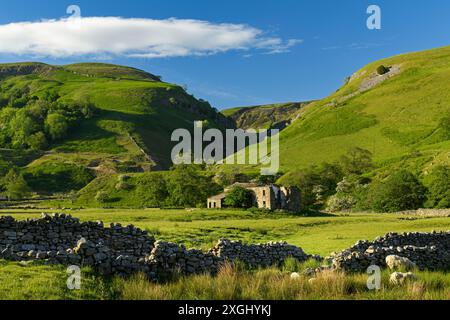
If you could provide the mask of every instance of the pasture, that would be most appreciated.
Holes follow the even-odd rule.
[[[280,269],[249,271],[229,266],[222,271],[218,277],[202,275],[187,278],[180,276],[167,284],[152,284],[138,276],[131,279],[105,279],[97,276],[89,269],[83,269],[83,283],[81,291],[69,291],[65,285],[67,275],[64,268],[35,263],[24,265],[18,262],[0,261],[0,299],[190,299],[383,299],[450,299],[450,275],[442,273],[419,272],[419,282],[400,288],[391,288],[388,283],[388,273],[384,274],[383,288],[376,293],[368,291],[365,285],[367,275],[323,275],[313,284],[302,278],[293,284],[288,273],[307,266],[286,266]],[[253,243],[284,240],[301,247],[308,253],[326,256],[332,252],[344,249],[361,239],[371,240],[388,232],[450,230],[450,218],[443,216],[430,216],[358,213],[330,215],[324,214],[298,215],[253,211],[228,210],[212,211],[201,209],[175,210],[144,209],[140,210],[108,209],[64,210],[83,221],[100,220],[109,223],[133,224],[146,230],[160,240],[171,241],[191,247],[208,249],[221,237]],[[17,219],[38,218],[42,212],[63,212],[55,209],[2,209],[0,215],[11,215]]]

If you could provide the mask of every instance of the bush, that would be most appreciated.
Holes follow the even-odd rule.
[[[22,175],[17,170],[11,169],[8,173],[3,180],[4,187],[6,191],[6,195],[9,200],[19,200],[27,197],[30,191],[28,186],[25,180]]]
[[[346,155],[342,156],[340,160],[340,164],[342,167],[345,174],[350,175],[361,175],[369,171],[374,168],[373,160],[373,156],[371,152],[367,150],[360,148],[356,147],[349,150]]]
[[[132,189],[133,189],[133,185],[130,184],[122,181],[123,182],[118,182],[115,187],[117,191],[123,190],[128,191]]]
[[[167,204],[169,194],[166,181],[164,175],[160,173],[146,173],[136,180],[135,185],[136,183],[135,193],[139,201],[143,205],[147,207],[161,207]]]
[[[103,191],[98,191],[95,197],[95,200],[100,203],[107,203],[109,200],[109,196],[107,192]]]
[[[372,209],[379,212],[395,212],[409,210],[415,210],[421,208],[426,200],[426,196],[427,190],[414,174],[406,170],[402,170],[392,175],[384,182],[377,182],[372,185],[369,195]]]
[[[439,128],[442,129],[443,133],[445,139],[450,139],[450,116],[446,116],[441,119],[439,124]]]
[[[248,208],[252,207],[253,203],[253,194],[250,190],[237,186],[231,189],[226,196],[224,203],[226,206],[236,208]]]
[[[295,187],[299,188],[302,194],[301,199],[301,204],[303,208],[318,209],[322,208],[325,204],[327,198],[335,193],[335,190],[338,182],[342,180],[343,176],[342,169],[339,164],[334,164],[324,163],[320,166],[312,166],[304,170],[292,171],[279,179],[279,183],[286,186]]]
[[[202,172],[201,172],[199,167],[191,165],[179,165],[174,167],[167,177],[166,182],[169,195],[167,204],[176,207],[196,207],[199,205],[205,205],[208,197],[213,194],[217,193],[222,189],[212,182],[212,179],[207,176]]]
[[[380,65],[377,69],[377,74],[379,75],[383,75],[389,72],[391,70],[383,65]]]
[[[51,162],[49,161],[43,163],[38,166],[28,168],[25,173],[25,178],[30,186],[34,191],[51,192],[67,192],[73,190],[79,190],[84,187],[94,179],[94,175],[88,168],[71,163],[67,163],[55,161]]]
[[[327,210],[331,212],[334,212],[349,211],[353,209],[357,202],[357,201],[353,196],[349,195],[345,195],[341,196],[337,195],[333,195],[328,199],[327,204]]]
[[[427,205],[429,207],[441,209],[444,208],[450,208],[450,167],[446,166],[437,166],[426,179],[427,183],[426,184],[428,188],[429,192],[428,200]]]

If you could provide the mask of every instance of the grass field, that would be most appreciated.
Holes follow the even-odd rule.
[[[283,213],[273,213],[232,210],[222,210],[212,211],[203,209],[175,210],[145,209],[85,209],[83,210],[67,210],[66,212],[79,218],[83,221],[94,221],[101,220],[107,223],[115,222],[125,225],[132,224],[146,230],[160,240],[171,241],[191,247],[206,249],[211,247],[219,238],[228,238],[234,240],[241,240],[253,243],[284,240],[301,247],[308,253],[325,256],[334,251],[341,250],[354,244],[357,240],[364,239],[371,240],[388,232],[396,232],[419,231],[429,232],[433,230],[450,230],[450,218],[444,217],[410,217],[393,214],[351,214],[307,216],[292,215]],[[0,210],[0,215],[11,215],[18,219],[35,218],[40,217],[41,212],[61,212],[61,210],[30,210],[12,209],[10,210]]]
[[[69,291],[65,285],[67,275],[64,268],[35,264],[24,266],[19,263],[0,261],[0,299],[450,299],[450,275],[442,273],[419,272],[419,281],[400,288],[392,288],[388,282],[388,273],[384,274],[383,289],[377,292],[369,292],[366,287],[367,275],[357,275],[325,274],[312,283],[303,278],[294,282],[289,278],[290,271],[298,271],[302,266],[284,270],[270,269],[256,271],[228,268],[217,277],[202,275],[187,278],[180,277],[168,284],[152,284],[138,276],[131,279],[105,279],[96,276],[88,269],[83,270],[83,286],[81,291]],[[121,210],[87,209],[66,211],[82,220],[101,220],[107,223],[112,222],[135,225],[149,231],[158,239],[180,243],[189,247],[208,248],[219,238],[239,239],[254,243],[281,240],[300,246],[308,253],[325,256],[334,251],[341,250],[361,239],[371,239],[389,232],[450,230],[450,217],[419,217],[390,214],[353,214],[305,216],[232,210],[210,211],[200,209],[188,210]],[[11,215],[18,219],[39,217],[41,212],[54,212],[62,210],[34,210],[8,209],[0,211],[0,215]]]
[[[442,117],[450,111],[450,96],[448,88],[448,79],[450,75],[450,46],[432,50],[396,56],[369,64],[358,71],[354,77],[345,85],[327,98],[314,102],[300,110],[299,119],[280,134],[280,153],[281,165],[284,171],[306,167],[312,163],[330,162],[337,159],[353,147],[360,147],[371,151],[378,165],[393,168],[405,168],[424,174],[431,166],[449,163],[450,142],[444,136],[438,124]],[[361,84],[374,74],[376,69],[380,65],[400,67],[400,73],[366,91],[359,92]]]

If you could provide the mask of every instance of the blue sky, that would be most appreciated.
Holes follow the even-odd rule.
[[[165,81],[186,85],[195,96],[210,101],[212,105],[219,108],[290,101],[302,101],[324,97],[338,88],[346,77],[369,62],[396,54],[433,48],[450,44],[450,2],[442,0],[375,0],[371,1],[359,0],[336,1],[328,0],[225,0],[173,0],[83,1],[26,1],[22,0],[8,1],[0,0],[0,61],[5,62],[37,60],[54,64],[61,64],[84,61],[101,61],[133,66],[161,76]],[[53,53],[44,44],[37,55],[28,48],[11,51],[1,31],[4,25],[20,22],[37,22],[43,19],[67,19],[66,8],[70,5],[79,5],[82,17],[123,17],[114,23],[128,23],[128,18],[139,18],[166,21],[170,18],[194,20],[188,27],[201,34],[203,26],[194,21],[205,21],[213,35],[219,25],[221,35],[229,42],[209,44],[209,38],[201,38],[207,48],[197,48],[197,44],[189,43],[189,49],[181,55],[178,48],[166,49],[165,43],[158,47],[159,58],[154,58],[155,51],[150,56],[112,53],[90,54]],[[382,30],[369,30],[366,26],[366,9],[371,4],[380,5],[382,12]],[[17,33],[3,32],[12,35],[9,41],[15,45],[27,41],[30,33],[38,39],[52,35],[33,34],[41,32],[40,26],[31,25],[32,31],[17,30],[22,26],[14,26]],[[240,32],[246,37],[245,48],[235,39],[228,39],[234,35],[224,23],[239,26],[236,35]],[[179,26],[174,39],[184,40],[183,26]],[[109,41],[121,43],[128,40],[119,38]],[[88,36],[95,36],[97,30],[94,26]],[[57,38],[64,42],[64,33]]]

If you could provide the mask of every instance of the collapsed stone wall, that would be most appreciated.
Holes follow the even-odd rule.
[[[102,222],[81,222],[76,218],[63,214],[55,214],[51,216],[44,214],[41,219],[29,219],[22,221],[17,221],[11,217],[0,217],[0,258],[14,261],[43,260],[50,264],[90,266],[103,274],[129,275],[138,272],[142,272],[154,279],[166,274],[176,271],[184,274],[217,273],[221,265],[227,261],[233,262],[238,260],[253,268],[281,265],[289,256],[302,262],[314,256],[307,255],[301,248],[290,245],[285,242],[251,245],[244,244],[239,241],[220,240],[215,247],[206,252],[188,248],[172,243],[157,241],[145,231],[131,225],[124,227],[119,224],[112,224],[106,228]]]
[[[371,265],[377,265],[381,267],[386,267],[385,258],[390,255],[396,255],[407,258],[416,264],[419,269],[440,270],[450,270],[450,232],[437,232],[427,233],[411,232],[401,234],[393,233],[389,233],[382,237],[377,238],[372,242],[366,241],[358,241],[354,246],[330,256],[333,266],[337,269],[353,272],[363,272]]]
[[[244,244],[240,241],[230,241],[222,238],[211,251],[215,255],[225,260],[232,261],[238,260],[253,268],[262,267],[266,267],[283,264],[286,259],[290,257],[302,262],[314,257],[318,257],[306,254],[301,248],[291,245],[285,242],[272,242],[265,244]]]

